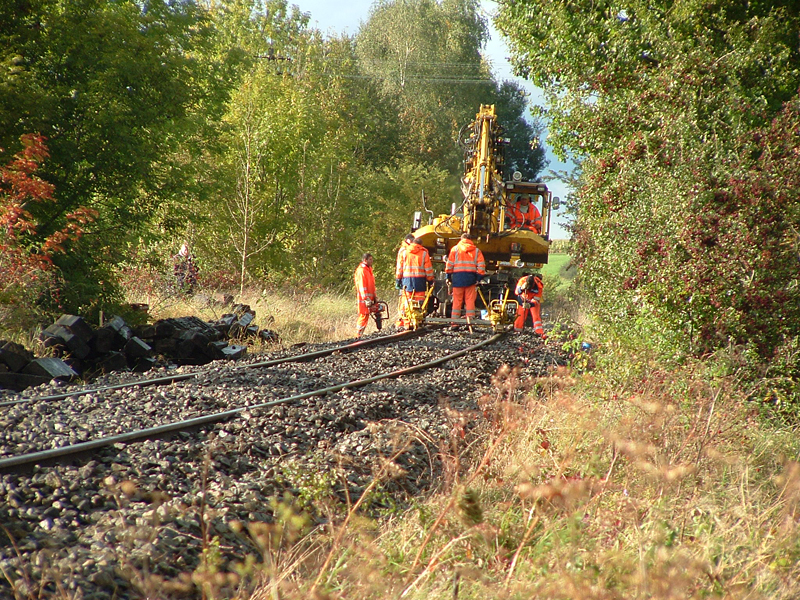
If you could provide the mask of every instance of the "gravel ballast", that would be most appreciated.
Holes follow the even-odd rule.
[[[217,539],[223,563],[242,559],[256,550],[239,531],[239,524],[272,521],[271,499],[293,496],[299,504],[315,491],[345,503],[357,499],[394,453],[397,473],[378,487],[382,493],[364,507],[378,514],[382,506],[401,505],[435,487],[441,466],[436,454],[453,432],[453,414],[477,414],[478,400],[492,390],[492,378],[503,364],[521,367],[521,377],[539,377],[564,361],[563,355],[530,333],[508,335],[496,343],[435,368],[321,396],[264,408],[247,407],[427,362],[491,337],[491,333],[441,330],[387,346],[377,346],[305,362],[245,369],[242,362],[212,362],[188,380],[166,385],[103,391],[56,401],[35,401],[0,407],[0,458],[60,447],[210,413],[244,408],[237,417],[204,429],[167,438],[107,447],[74,464],[36,467],[29,472],[0,474],[0,585],[0,597],[27,597],[62,589],[86,599],[146,598],[153,578],[171,580],[197,569],[205,540]],[[76,387],[48,385],[0,397],[4,401],[74,391]],[[108,375],[86,388],[129,381],[138,376],[124,373]],[[299,352],[289,349],[245,359],[250,364]],[[177,372],[164,369],[147,377]],[[303,348],[303,352],[327,347],[320,345]]]

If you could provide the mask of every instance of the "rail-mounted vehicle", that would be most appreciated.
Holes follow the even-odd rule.
[[[453,204],[450,213],[436,216],[430,211],[427,225],[422,223],[422,211],[415,213],[412,232],[429,252],[436,271],[436,283],[424,312],[431,313],[431,321],[449,316],[450,306],[443,267],[451,248],[456,245],[463,233],[469,233],[485,258],[487,276],[479,287],[478,307],[482,312],[483,322],[499,330],[516,310],[513,287],[523,270],[535,272],[547,263],[550,244],[550,224],[552,212],[559,208],[559,198],[554,198],[544,183],[523,181],[519,171],[506,178],[505,149],[509,143],[497,118],[494,105],[481,105],[475,119],[463,129],[459,141],[465,150],[464,171],[461,181],[463,200],[460,205]],[[526,195],[541,213],[541,231],[513,226],[511,213],[518,199]]]

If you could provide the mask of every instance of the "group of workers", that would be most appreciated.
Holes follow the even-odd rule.
[[[484,256],[469,234],[463,233],[459,241],[449,252],[445,269],[448,291],[452,296],[451,327],[456,328],[463,312],[468,326],[475,317],[475,308],[477,297],[477,286],[486,276]],[[412,301],[423,301],[429,288],[434,284],[434,272],[429,253],[419,240],[409,233],[403,241],[397,255],[395,278],[396,288],[401,291],[396,326],[400,331],[412,325],[407,321],[405,307]],[[540,309],[543,289],[542,279],[540,274],[523,273],[514,290],[518,300],[518,308],[513,328],[517,333],[523,330],[526,318],[530,314],[534,331],[544,338]],[[355,272],[355,284],[358,302],[357,339],[363,335],[371,314],[379,310],[372,267],[374,257],[366,252]],[[506,211],[510,228],[522,228],[541,233],[541,215],[538,209],[527,196],[521,196],[515,205],[508,206]]]

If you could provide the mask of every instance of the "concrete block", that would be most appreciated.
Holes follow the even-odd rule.
[[[22,373],[0,373],[0,388],[3,388],[19,392],[31,387],[47,383],[52,379],[47,377]]]
[[[134,336],[125,344],[124,351],[129,358],[136,359],[147,357],[152,354],[152,347],[139,338]]]
[[[65,327],[54,323],[43,331],[40,337],[46,347],[53,347],[61,353],[67,352],[72,355],[80,359],[86,358],[91,352],[89,345],[82,339],[78,336],[74,334]]]
[[[261,329],[258,333],[258,338],[267,343],[280,343],[280,336],[274,331],[267,329]]]
[[[88,344],[91,340],[94,334],[92,327],[88,324],[84,318],[79,316],[65,314],[58,319],[55,324],[64,327],[74,335],[79,337],[84,342]]]
[[[225,358],[229,360],[237,360],[245,356],[247,351],[247,347],[240,345],[229,345],[222,350]]]
[[[53,357],[36,358],[23,369],[24,374],[34,375],[67,381],[77,378],[78,374],[61,359]]]
[[[151,357],[143,357],[135,360],[132,366],[133,371],[140,373],[148,371],[154,367],[155,367],[157,360]]]
[[[115,351],[111,351],[100,361],[97,364],[98,369],[105,373],[116,371],[125,370],[128,368],[127,356],[123,352]]]
[[[17,372],[21,371],[25,365],[35,358],[34,355],[20,344],[13,342],[0,340],[0,363],[4,364],[10,371]]]

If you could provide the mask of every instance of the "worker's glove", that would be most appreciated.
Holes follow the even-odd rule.
[[[489,277],[483,277],[478,280],[478,285],[488,285],[490,282]]]
[[[527,301],[523,301],[522,305],[524,309],[528,309],[531,308],[531,303]]]
[[[365,305],[366,307],[370,307],[373,305],[374,301],[370,299],[366,299],[368,300],[365,300]]]
[[[402,279],[396,279],[395,284],[395,289],[400,290],[402,287]]]
[[[380,308],[379,304],[376,303],[370,306],[369,308],[369,312],[372,313],[376,313],[380,312]]]

